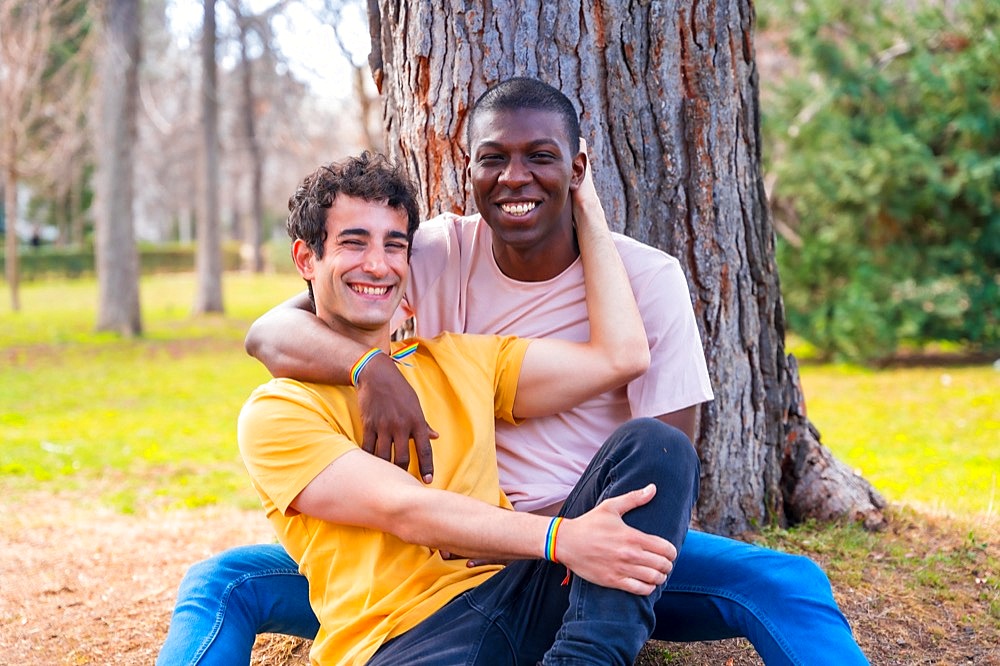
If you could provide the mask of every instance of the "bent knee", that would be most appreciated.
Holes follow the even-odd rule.
[[[281,546],[257,544],[231,548],[216,554],[189,567],[181,583],[181,589],[200,596],[219,597],[248,579],[267,573],[295,573],[298,566],[290,559]]]
[[[827,574],[811,559],[806,556],[783,553],[776,553],[767,566],[755,568],[761,587],[769,589],[776,599],[801,597],[832,596],[832,588]]]
[[[630,420],[619,429],[623,436],[643,459],[660,465],[673,474],[698,480],[700,472],[700,463],[695,448],[684,432],[655,418],[645,417]]]

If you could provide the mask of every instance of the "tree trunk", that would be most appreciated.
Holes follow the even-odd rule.
[[[4,182],[3,187],[4,199],[5,243],[5,276],[9,288],[11,309],[14,313],[20,311],[20,303],[19,282],[20,276],[17,237],[16,231],[17,213],[17,178],[13,160],[10,159],[4,172]],[[12,137],[10,146],[14,146]]]
[[[248,51],[248,18],[239,12],[237,19],[239,26],[239,38],[241,57],[241,67],[242,108],[244,138],[249,156],[251,209],[247,218],[244,245],[248,250],[246,256],[247,268],[255,273],[262,273],[264,269],[262,246],[263,242],[263,205],[262,200],[263,160],[261,147],[256,134],[255,103],[252,64]],[[243,8],[236,8],[241,12]]]
[[[774,257],[773,235],[761,176],[758,89],[753,46],[754,13],[749,0],[698,3],[681,1],[626,3],[571,0],[397,2],[369,0],[373,75],[385,98],[384,119],[390,152],[405,164],[418,186],[429,215],[442,209],[469,210],[472,206],[465,170],[464,131],[468,107],[489,85],[514,75],[535,76],[559,87],[578,107],[592,158],[597,185],[613,227],[677,256],[688,276],[716,398],[702,408],[698,448],[702,463],[702,486],[697,515],[704,528],[729,535],[791,518],[867,515],[873,525],[883,519],[867,483],[857,480],[864,492],[827,483],[824,475],[793,476],[800,467],[782,462],[795,456],[789,434],[809,423],[788,404],[797,380],[784,353],[784,318]],[[801,483],[824,486],[817,495],[835,499],[854,510],[825,513],[796,505]]]
[[[204,0],[204,15],[202,41],[202,102],[203,162],[202,185],[204,189],[196,230],[197,245],[196,257],[197,287],[194,308],[195,313],[223,312],[222,285],[222,254],[219,203],[219,153],[216,40],[215,0]]]
[[[138,0],[110,0],[106,7],[105,28],[105,50],[101,57],[101,94],[99,118],[99,145],[101,152],[98,177],[98,197],[96,228],[96,262],[98,282],[98,303],[97,330],[115,331],[129,337],[142,333],[139,292],[139,264],[133,220],[134,166],[133,147],[137,140],[138,76],[140,56],[140,10]]]

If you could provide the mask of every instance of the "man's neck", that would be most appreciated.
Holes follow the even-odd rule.
[[[519,248],[500,242],[494,234],[492,238],[492,253],[498,267],[504,275],[514,280],[525,282],[537,282],[549,280],[557,276],[567,269],[580,255],[574,231],[570,230],[569,235],[558,242],[545,245],[525,248]]]
[[[378,348],[386,353],[390,353],[391,334],[389,322],[377,329],[363,329],[333,317],[323,318],[324,323],[334,331],[347,338],[359,344],[369,348]]]

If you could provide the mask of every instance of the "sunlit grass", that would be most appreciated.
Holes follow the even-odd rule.
[[[290,276],[226,275],[225,284],[226,315],[191,316],[194,282],[192,275],[163,275],[143,279],[142,292],[145,335],[138,340],[123,340],[114,335],[93,333],[96,288],[92,280],[28,283],[22,291],[23,312],[0,311],[0,442],[0,483],[8,493],[41,489],[92,488],[105,501],[127,511],[159,504],[188,506],[219,502],[253,506],[257,500],[247,481],[235,445],[235,418],[248,392],[268,377],[264,369],[244,354],[241,341],[249,323],[265,309],[301,289],[301,281]]]
[[[302,282],[293,275],[225,275],[225,316],[191,316],[195,281],[193,275],[161,275],[144,278],[141,289],[145,335],[134,341],[94,332],[96,291],[94,280],[50,281],[22,285],[22,312],[12,313],[5,298],[0,304],[0,492],[23,495],[33,490],[86,489],[90,494],[127,512],[146,507],[224,503],[256,507],[257,501],[240,462],[235,442],[235,418],[246,395],[268,375],[243,352],[242,339],[250,322],[269,307],[301,290]],[[810,416],[836,454],[865,475],[892,500],[960,513],[997,514],[996,479],[1000,470],[1000,374],[989,366],[941,369],[902,369],[873,371],[844,366],[806,365],[802,369]]]
[[[997,515],[1000,496],[1000,372],[988,365],[967,367],[899,368],[875,371],[849,366],[826,365],[818,366],[805,365],[801,370],[809,417],[822,433],[822,441],[841,459],[858,470],[891,500],[932,510]]]

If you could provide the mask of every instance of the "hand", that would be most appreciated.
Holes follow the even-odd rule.
[[[430,440],[438,438],[438,433],[433,430],[426,421],[416,394],[388,355],[379,354],[368,363],[361,375],[357,392],[363,428],[362,449],[407,470],[410,460],[409,439],[414,441],[420,476],[424,483],[430,483],[433,478],[432,450]]]
[[[582,210],[593,210],[596,206],[603,214],[603,208],[597,193],[593,177],[591,162],[588,155],[584,175],[578,187],[570,193],[573,207],[573,215],[575,221],[588,219],[582,214]],[[586,140],[580,137],[580,151],[586,154],[587,150]]]
[[[656,493],[656,487],[651,484],[642,489],[603,501],[596,507],[578,518],[565,520],[560,527],[556,543],[556,554],[558,561],[566,565],[572,572],[593,583],[639,595],[648,595],[667,580],[677,555],[676,548],[668,541],[657,536],[646,534],[625,524],[621,517],[627,512],[650,501]]]

